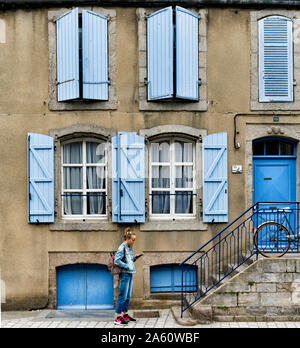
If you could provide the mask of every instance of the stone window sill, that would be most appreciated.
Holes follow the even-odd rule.
[[[118,231],[118,228],[116,224],[109,222],[105,221],[101,222],[80,221],[76,222],[72,221],[73,222],[65,222],[61,221],[50,225],[50,231]]]
[[[150,221],[140,225],[140,230],[143,231],[200,231],[205,231],[208,229],[208,225],[200,221],[182,221],[176,220],[178,221]]]

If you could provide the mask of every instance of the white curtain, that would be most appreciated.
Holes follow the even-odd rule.
[[[159,189],[171,189],[170,184],[170,166],[172,165],[170,161],[170,143],[166,141],[151,144],[152,174],[152,214],[170,214],[170,191],[159,191]],[[175,214],[185,214],[193,212],[192,204],[193,200],[192,192],[193,186],[193,144],[177,141],[174,143],[175,159],[176,164],[181,163],[185,163],[182,165],[174,165],[175,175]],[[180,191],[179,188],[190,188],[192,191]],[[159,163],[169,163],[169,165],[159,165]]]
[[[87,167],[87,189],[105,189],[105,166],[97,167]],[[100,144],[91,142],[86,142],[86,153],[87,163],[105,163],[105,144],[103,143]],[[88,194],[87,199],[87,214],[105,214],[105,208],[106,202],[104,192],[98,195]]]
[[[86,185],[87,189],[105,189],[105,166],[98,167],[88,165],[90,164],[95,163],[105,163],[105,144],[101,144],[92,142],[87,142],[86,145]],[[64,167],[64,189],[83,189],[83,173],[81,167]],[[83,197],[81,192],[69,194],[65,192],[64,201],[64,213],[68,215],[83,215]],[[63,150],[63,158],[64,164],[82,164],[82,142],[77,142],[64,145]],[[102,193],[87,193],[87,214],[105,214],[106,199],[105,198],[105,192]]]
[[[164,192],[166,191],[152,190],[152,214],[170,214],[170,191]],[[152,168],[152,189],[166,188],[170,189],[170,165],[162,166],[158,165],[154,165]],[[152,158],[152,162],[161,163],[170,163],[170,144],[167,142],[160,142],[158,143],[152,143],[151,146]]]
[[[175,149],[175,163],[192,163],[189,165],[176,166],[175,175],[175,188],[193,188],[193,147],[192,143],[178,142],[178,141],[174,143]],[[175,203],[175,214],[185,214],[193,212],[192,206],[193,198],[192,191],[180,191],[182,192],[176,190]]]
[[[82,168],[78,167],[64,167],[63,171],[64,189],[82,189]],[[64,145],[63,150],[63,164],[82,164],[82,142],[77,142]],[[68,215],[75,214],[83,214],[83,206],[82,195],[79,193],[74,194],[64,193],[68,196],[63,196],[64,200],[64,213]]]

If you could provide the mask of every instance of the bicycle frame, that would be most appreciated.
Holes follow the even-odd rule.
[[[261,222],[257,228],[258,228],[264,224],[272,222],[282,225],[289,231],[289,239],[292,244],[288,253],[298,253],[300,248],[300,225],[298,225],[298,221],[300,221],[300,202],[258,202],[257,205],[257,214],[260,214],[261,217],[265,215],[269,218]],[[287,207],[281,207],[273,206],[278,204],[285,205],[290,205]],[[294,220],[293,223],[290,221]],[[270,217],[274,217],[270,219]]]

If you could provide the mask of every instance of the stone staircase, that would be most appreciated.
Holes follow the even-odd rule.
[[[173,307],[172,309],[174,316],[179,324],[186,325],[194,325],[198,323],[208,323],[214,321],[300,321],[300,257],[294,256],[289,256],[279,259],[274,259],[260,258],[257,260],[250,259],[234,271],[231,276],[226,278],[214,289],[184,312],[183,319],[181,315],[180,307]]]

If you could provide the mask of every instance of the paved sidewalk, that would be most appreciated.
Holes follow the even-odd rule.
[[[102,321],[88,320],[85,318],[82,320],[63,320],[44,317],[50,312],[45,310],[46,311],[22,312],[16,312],[12,313],[8,312],[2,312],[1,320],[1,327],[4,328],[113,328],[115,327],[120,328],[119,326],[115,326],[112,321]],[[170,309],[166,309],[162,310],[159,310],[160,316],[159,318],[138,318],[136,323],[131,323],[126,326],[128,328],[300,328],[300,322],[215,322],[210,324],[202,325],[198,324],[194,326],[184,326],[177,324]]]

